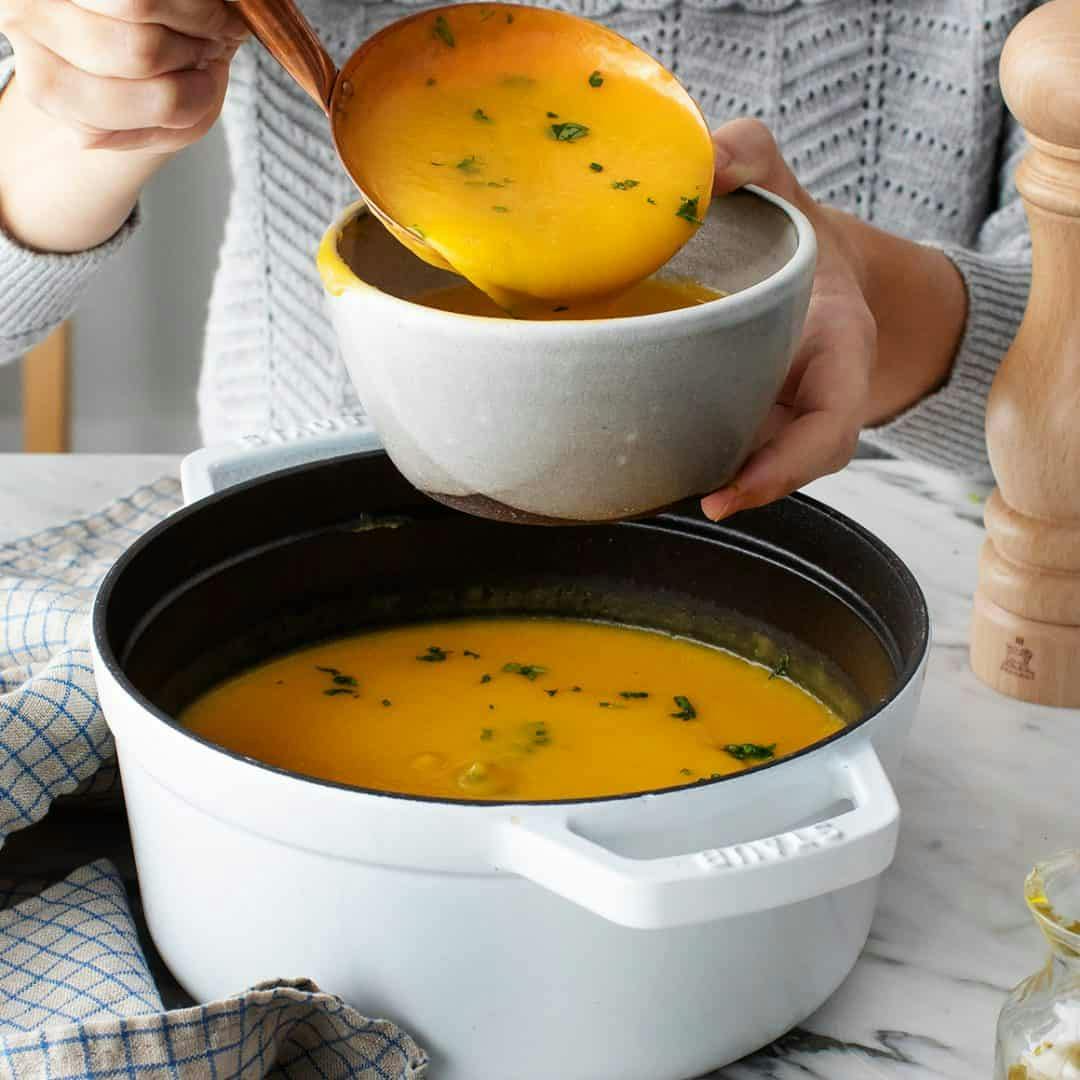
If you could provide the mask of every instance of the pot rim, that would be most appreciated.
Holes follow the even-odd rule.
[[[129,565],[175,523],[198,514],[232,496],[285,475],[295,475],[344,461],[385,455],[384,451],[368,451],[339,458],[304,463],[236,484],[183,507],[144,533],[120,555],[101,582],[92,609],[92,643],[99,659],[122,690],[145,712],[162,724],[208,750],[248,766],[298,782],[351,793],[393,799],[416,804],[485,808],[496,812],[511,807],[570,807],[687,793],[711,788],[795,763],[812,754],[824,752],[841,740],[853,736],[892,705],[917,677],[926,660],[931,642],[930,617],[924,593],[913,573],[890,547],[856,521],[823,503],[799,492],[785,497],[803,503],[841,527],[851,530],[878,552],[906,584],[915,606],[914,615],[918,622],[918,648],[897,673],[893,691],[852,724],[789,755],[716,778],[660,788],[597,796],[536,800],[489,800],[466,798],[445,798],[384,790],[332,781],[272,765],[219,745],[195,733],[153,703],[132,684],[107,638],[106,619],[111,593]],[[669,528],[683,518],[674,509],[645,520],[604,523],[604,528]],[[700,532],[691,521],[690,535],[701,540]]]
[[[780,268],[746,288],[699,305],[651,314],[607,319],[569,319],[554,321],[502,318],[455,313],[427,307],[389,293],[357,277],[338,250],[338,242],[347,224],[363,213],[379,219],[362,197],[344,208],[325,230],[315,260],[325,293],[331,302],[350,292],[361,292],[369,303],[385,307],[388,318],[406,314],[433,330],[462,322],[477,333],[501,337],[510,327],[516,340],[523,335],[541,345],[564,340],[570,331],[578,341],[584,334],[616,345],[630,333],[638,340],[667,339],[701,331],[702,326],[717,327],[739,323],[777,304],[812,276],[817,260],[816,232],[808,218],[797,207],[779,196],[755,185],[746,185],[729,194],[748,194],[778,207],[796,231],[796,246],[790,257]],[[711,203],[710,213],[727,195]]]

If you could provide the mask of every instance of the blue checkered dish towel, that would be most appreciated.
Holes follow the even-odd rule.
[[[104,859],[81,868],[44,892],[0,913],[0,1080],[104,1080],[108,1078],[259,1080],[264,1077],[348,1077],[363,1080],[407,1080],[424,1076],[428,1056],[408,1035],[388,1021],[369,1019],[308,981],[291,980],[238,988],[235,998],[165,1012],[139,942],[122,883],[114,867]],[[136,537],[181,505],[179,483],[169,476],[109,505],[98,513],[0,547],[0,840],[40,820],[58,797],[108,788],[114,774],[111,738],[96,699],[89,645],[90,610],[97,587],[113,561]]]

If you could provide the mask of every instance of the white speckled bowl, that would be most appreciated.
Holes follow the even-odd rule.
[[[318,260],[342,354],[358,393],[395,465],[416,487],[440,501],[481,516],[545,524],[593,522],[640,516],[714,489],[735,475],[786,376],[808,305],[817,254],[812,226],[798,210],[770,193],[750,188],[713,201],[705,224],[660,274],[695,279],[728,295],[717,301],[662,314],[608,320],[543,322],[456,315],[411,303],[408,297],[460,279],[419,261],[357,203],[346,209],[325,234]]]

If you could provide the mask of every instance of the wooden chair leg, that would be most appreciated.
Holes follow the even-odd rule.
[[[22,369],[23,448],[25,452],[50,453],[61,453],[70,451],[70,328],[65,322],[23,358]]]

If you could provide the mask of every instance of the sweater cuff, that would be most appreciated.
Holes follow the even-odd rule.
[[[0,361],[12,359],[25,353],[72,313],[94,274],[123,245],[139,224],[140,212],[137,204],[126,221],[108,240],[94,248],[74,253],[39,252],[23,246],[0,226]],[[0,93],[12,75],[12,59],[7,57],[0,61]]]
[[[954,263],[964,280],[968,301],[966,327],[946,385],[888,423],[863,431],[866,441],[899,456],[932,465],[977,480],[992,481],[985,440],[985,413],[987,399],[996,370],[1016,335],[1025,312],[1031,277],[1029,261],[1007,261],[967,250],[945,248],[943,253]]]

